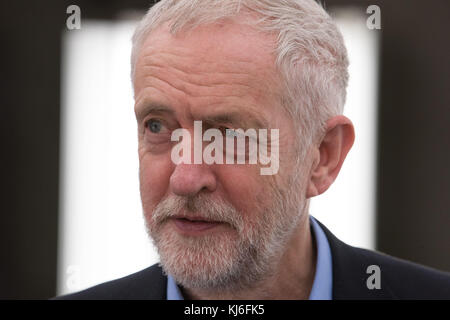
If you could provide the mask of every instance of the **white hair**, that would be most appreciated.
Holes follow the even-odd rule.
[[[342,35],[331,18],[321,6],[313,0],[162,0],[151,7],[138,25],[132,39],[133,44],[131,59],[132,81],[134,77],[135,67],[138,53],[142,44],[151,31],[166,22],[169,23],[171,33],[175,34],[180,31],[226,19],[240,18],[244,13],[256,13],[257,19],[240,19],[235,21],[253,25],[262,32],[274,33],[278,36],[275,50],[277,70],[280,74],[285,92],[282,95],[281,105],[292,117],[297,128],[299,143],[298,147],[301,152],[299,159],[304,159],[308,146],[323,134],[326,121],[331,117],[342,113],[345,101],[348,78],[348,58]]]

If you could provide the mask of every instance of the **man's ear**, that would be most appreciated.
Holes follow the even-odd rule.
[[[353,144],[355,137],[354,128],[352,122],[345,116],[339,115],[328,120],[326,126],[326,132],[324,137],[320,143],[319,147],[314,150],[314,158],[308,183],[307,198],[313,197],[321,194],[327,190],[336,178],[347,155]]]

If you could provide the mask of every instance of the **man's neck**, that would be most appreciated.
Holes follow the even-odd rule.
[[[292,299],[299,300],[308,298],[312,288],[315,274],[317,249],[311,231],[308,214],[305,214],[287,244],[286,249],[280,257],[279,262],[275,265],[275,269],[272,276],[261,281],[252,288],[235,292],[229,292],[223,291],[219,292],[185,288],[183,290],[183,295],[185,299],[200,300],[210,300],[224,299],[229,300],[238,299],[242,300],[283,299],[287,300]]]

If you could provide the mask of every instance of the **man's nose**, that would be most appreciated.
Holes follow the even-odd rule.
[[[181,163],[176,166],[170,178],[170,187],[172,192],[177,195],[184,196],[193,196],[202,191],[213,192],[216,188],[216,177],[210,165],[204,164],[189,164]]]

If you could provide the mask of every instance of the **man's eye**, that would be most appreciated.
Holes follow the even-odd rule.
[[[160,133],[163,128],[163,123],[162,125],[161,121],[154,119],[150,119],[152,120],[147,121],[146,126],[150,131],[151,132],[157,134],[155,133]]]
[[[228,129],[228,128],[225,130],[226,134],[227,137],[231,137],[232,138],[237,137],[239,136],[239,132],[237,130],[233,129]]]
[[[217,128],[219,129],[217,130],[220,130],[222,134],[225,138],[228,137],[234,137],[236,133],[234,129],[231,129],[227,127],[221,126]]]

